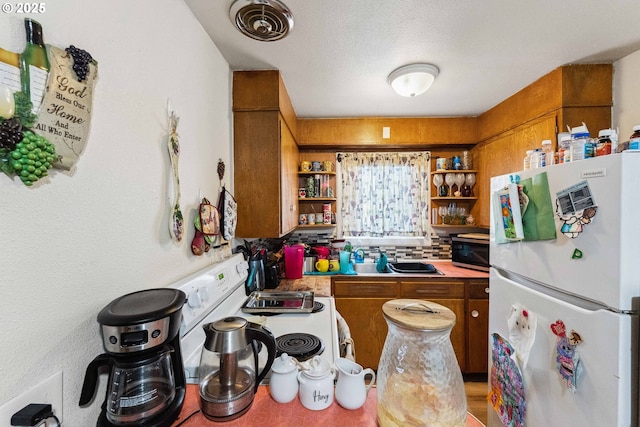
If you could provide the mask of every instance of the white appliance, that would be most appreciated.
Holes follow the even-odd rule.
[[[268,327],[276,338],[289,333],[304,333],[311,334],[320,339],[325,346],[321,356],[333,364],[339,356],[337,321],[335,303],[333,297],[314,297],[315,301],[325,304],[323,310],[312,313],[278,314],[270,317],[244,313],[241,308],[247,298],[245,291],[244,283],[248,275],[248,264],[240,253],[197,272],[169,286],[184,291],[187,296],[187,301],[182,310],[183,320],[181,327],[181,347],[186,374],[187,383],[198,384],[198,369],[202,347],[206,338],[202,325],[229,316],[240,316]],[[266,352],[262,350],[260,360],[266,360]]]
[[[616,154],[495,177],[491,181],[491,195],[513,182],[546,172],[552,204],[555,210],[556,194],[586,180],[588,187],[574,195],[578,198],[591,197],[598,208],[590,222],[581,223],[582,232],[572,239],[559,231],[564,223],[555,213],[556,239],[497,244],[495,216],[501,217],[492,204],[491,221],[490,261],[489,372],[495,365],[492,359],[493,334],[497,333],[516,346],[523,382],[526,405],[525,425],[530,427],[579,426],[607,427],[638,426],[638,363],[640,287],[640,151]],[[513,309],[526,311],[519,319],[529,321],[536,317],[536,331],[529,338],[509,320]],[[505,425],[490,405],[488,426],[495,427]],[[556,334],[559,319],[566,328],[565,340]],[[574,373],[578,373],[574,389],[564,377]],[[572,329],[582,340],[572,340],[577,344],[571,348]],[[565,343],[558,359],[558,343]],[[497,364],[502,369],[506,365],[497,358]]]

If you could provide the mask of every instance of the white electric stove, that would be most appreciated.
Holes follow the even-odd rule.
[[[248,272],[248,265],[242,254],[236,254],[220,262],[197,272],[169,286],[180,289],[186,294],[188,299],[182,310],[181,347],[186,375],[187,383],[199,383],[198,370],[202,348],[205,340],[203,325],[228,316],[241,316],[250,321],[261,324],[270,329],[276,339],[291,334],[310,335],[314,342],[317,337],[323,349],[320,355],[332,364],[339,358],[339,345],[335,302],[332,297],[314,297],[315,301],[322,303],[324,307],[319,312],[307,313],[281,314],[265,316],[245,313],[240,309],[247,298],[244,285]],[[261,360],[266,358],[263,350],[260,356]],[[286,346],[286,340],[281,339],[278,344],[282,343]]]

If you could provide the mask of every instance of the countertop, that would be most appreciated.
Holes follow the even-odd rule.
[[[443,275],[408,274],[392,273],[360,273],[356,275],[306,275],[299,279],[283,279],[278,287],[272,291],[313,291],[315,296],[331,296],[331,278],[353,278],[355,279],[365,277],[376,277],[387,276],[390,278],[409,277],[420,277],[473,279],[474,278],[489,279],[489,273],[470,269],[463,268],[452,265],[451,260],[433,260],[425,259],[424,262],[433,264]]]
[[[367,400],[362,408],[355,410],[346,410],[334,401],[330,407],[321,411],[313,411],[303,407],[298,398],[287,404],[281,404],[274,401],[269,394],[268,386],[259,386],[252,406],[247,413],[237,419],[226,422],[214,422],[207,419],[200,411],[199,405],[198,386],[190,383],[187,387],[185,402],[182,410],[172,427],[203,427],[207,426],[244,427],[252,427],[258,425],[266,427],[313,427],[340,426],[377,427],[376,417],[377,395],[375,387],[370,390]],[[467,427],[485,427],[482,423],[470,414],[467,414]]]

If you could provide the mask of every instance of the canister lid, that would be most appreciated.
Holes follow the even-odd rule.
[[[281,374],[285,374],[295,370],[297,370],[297,366],[292,357],[286,353],[282,353],[282,355],[276,358],[273,363],[271,368],[273,372]]]
[[[384,303],[382,309],[385,318],[399,326],[416,330],[443,330],[452,328],[456,322],[456,316],[454,312],[445,306],[430,301],[415,299],[396,299]]]

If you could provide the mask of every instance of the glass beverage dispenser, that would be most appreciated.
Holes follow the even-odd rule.
[[[378,395],[377,418],[379,427],[435,426],[466,427],[466,397],[462,375],[450,339],[450,333],[456,321],[456,315],[447,307],[428,301],[413,299],[399,299],[386,302],[381,309],[388,325],[388,332],[378,368]]]

